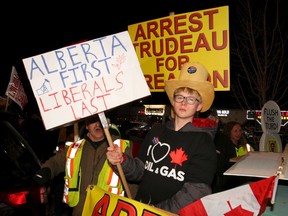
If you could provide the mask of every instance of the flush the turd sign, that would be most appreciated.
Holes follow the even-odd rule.
[[[263,133],[260,140],[259,147],[259,151],[280,152],[282,152],[282,143],[279,134],[281,127],[281,111],[279,107],[276,102],[270,100],[270,101],[266,102],[263,107],[261,113],[261,125],[263,132]]]

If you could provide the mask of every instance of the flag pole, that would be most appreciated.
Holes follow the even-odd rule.
[[[275,178],[273,191],[271,200],[271,204],[274,205],[275,203],[276,194],[278,186],[279,174],[277,174],[276,178]]]
[[[6,113],[8,111],[9,101],[10,103],[9,98],[10,97],[6,97],[6,101],[5,110]]]
[[[276,194],[277,191],[279,178],[280,174],[282,174],[284,159],[284,157],[281,157],[281,161],[277,171],[277,174],[274,182],[274,186],[271,200],[271,204],[275,205],[273,204],[275,204]]]

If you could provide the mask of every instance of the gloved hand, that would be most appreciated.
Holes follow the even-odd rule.
[[[50,168],[46,167],[44,167],[37,171],[33,178],[39,185],[43,185],[50,181],[51,177],[51,172]]]

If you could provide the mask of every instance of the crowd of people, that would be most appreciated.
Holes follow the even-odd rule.
[[[86,188],[90,185],[96,185],[106,191],[131,198],[169,212],[177,214],[180,209],[209,194],[227,189],[228,180],[224,178],[223,172],[233,164],[229,159],[240,156],[254,150],[247,148],[240,122],[231,122],[226,124],[223,132],[219,130],[219,120],[215,114],[215,110],[211,109],[214,99],[214,86],[207,80],[208,72],[204,66],[197,62],[183,64],[179,78],[165,81],[165,91],[170,101],[172,109],[171,116],[167,122],[154,125],[145,136],[137,155],[132,155],[133,143],[126,139],[120,139],[121,145],[117,141],[122,136],[111,135],[114,144],[110,146],[108,140],[97,114],[86,119],[85,127],[86,133],[71,145],[59,151],[45,162],[42,167],[34,176],[35,181],[45,185],[62,173],[64,177],[63,197],[62,201],[72,208],[72,215],[77,216],[82,214],[86,197]],[[118,184],[113,186],[108,182],[108,176],[112,174],[119,176],[119,163],[132,190],[127,191],[123,182],[118,180]],[[204,118],[200,114],[210,111],[209,115]],[[128,196],[131,191],[132,197]],[[229,186],[234,187],[235,183]]]

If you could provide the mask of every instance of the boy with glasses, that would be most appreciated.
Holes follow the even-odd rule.
[[[208,110],[212,104],[214,99],[214,86],[207,80],[208,73],[204,66],[198,63],[185,63],[182,68],[179,79],[165,81],[165,90],[171,103],[174,113],[171,120],[164,125],[155,125],[147,134],[142,144],[138,156],[134,159],[121,152],[118,146],[108,147],[107,158],[112,165],[121,164],[127,180],[139,181],[139,189],[135,199],[139,201],[153,205],[157,207],[177,214],[180,209],[201,198],[211,193],[211,186],[216,169],[217,160],[216,151],[213,140],[209,134],[204,131],[199,131],[197,127],[192,124],[193,119],[197,112],[204,112]]]

